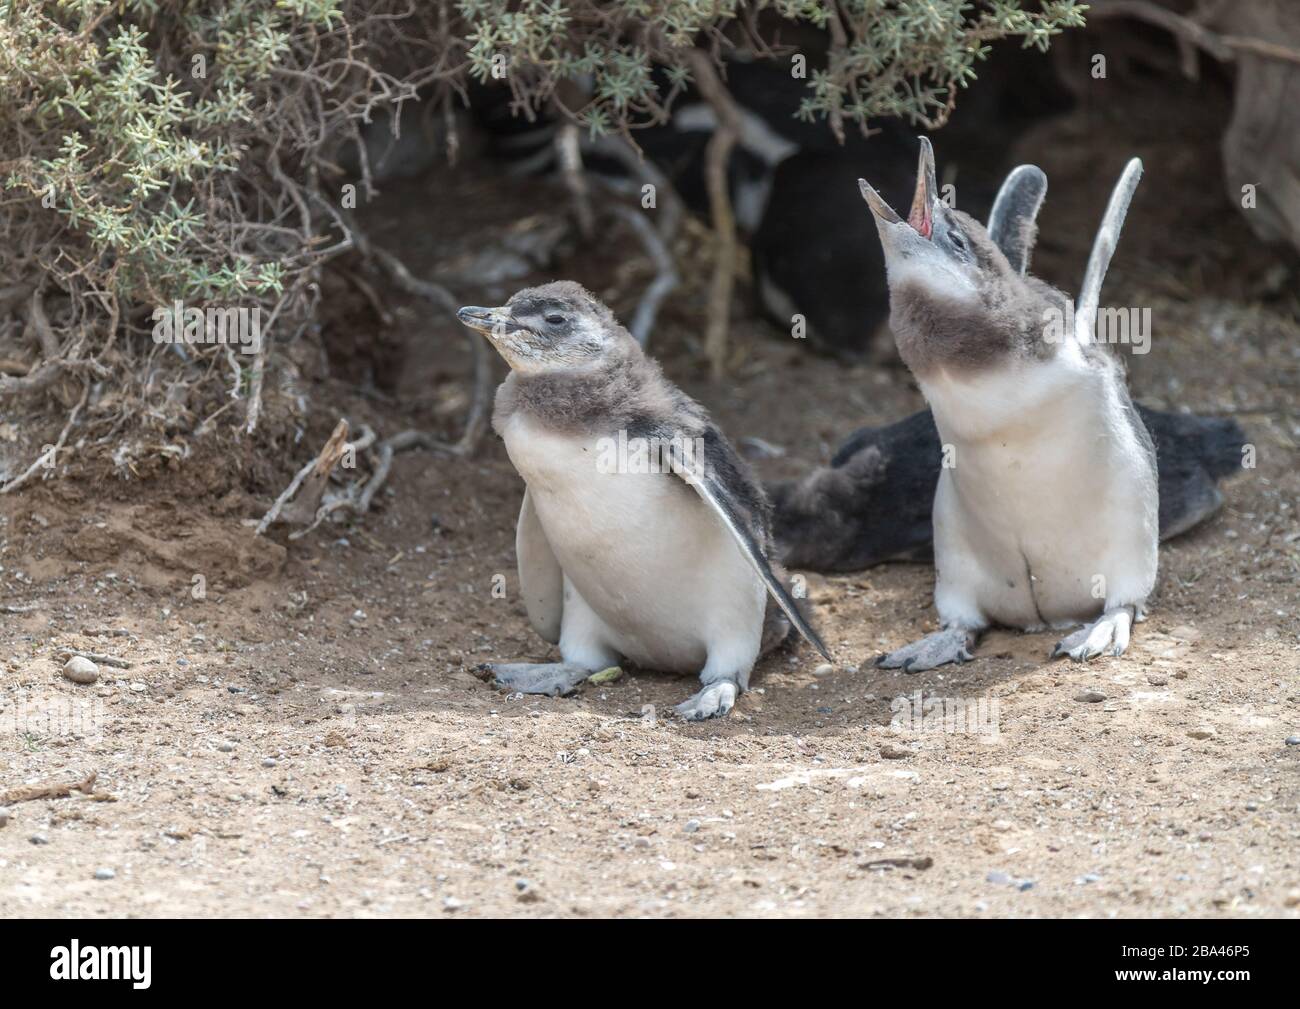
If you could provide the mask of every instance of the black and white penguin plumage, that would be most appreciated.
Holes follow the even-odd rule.
[[[497,393],[493,422],[526,486],[516,536],[521,591],[532,627],[561,651],[561,662],[493,664],[489,669],[499,685],[517,691],[558,695],[570,692],[590,675],[627,659],[644,668],[699,674],[703,689],[676,709],[687,720],[725,715],[745,689],[757,658],[786,638],[792,625],[824,655],[828,652],[773,571],[769,504],[761,487],[702,407],[674,386],[606,307],[576,283],[558,282],[518,292],[502,308],[461,308],[460,320],[488,337],[512,370]]]
[[[829,462],[801,479],[770,484],[767,489],[774,506],[773,525],[780,560],[786,567],[829,573],[858,571],[888,561],[933,561],[933,503],[944,454],[932,413],[926,409],[888,426],[862,428],[847,437]],[[1159,528],[1161,542],[1190,531],[1219,511],[1225,499],[1216,482],[1242,472],[1242,454],[1247,438],[1234,419],[1161,411],[1136,403],[1136,408],[1156,447],[1159,493]]]

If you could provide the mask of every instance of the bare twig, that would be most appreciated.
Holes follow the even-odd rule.
[[[614,212],[632,227],[656,268],[658,274],[644,292],[633,316],[630,331],[644,348],[654,327],[661,302],[681,283],[672,254],[663,238],[648,222],[643,212],[618,203],[614,208]]]
[[[0,487],[0,494],[6,494],[18,488],[24,483],[38,470],[43,468],[52,469],[57,460],[58,452],[62,450],[82,408],[86,403],[90,389],[89,383],[83,387],[82,396],[72,410],[55,444],[44,451],[22,474]]]
[[[555,140],[562,177],[573,201],[579,232],[584,239],[590,239],[594,233],[595,223],[587,179],[583,168],[579,141],[580,131],[576,123],[566,121],[559,126]]]
[[[43,291],[39,287],[31,296],[29,308],[29,326],[35,331],[40,343],[45,360],[52,361],[60,356],[60,344],[58,339],[54,334],[44,310],[43,297]]]
[[[472,456],[487,429],[492,391],[492,376],[491,363],[484,340],[468,328],[464,328],[472,356],[474,371],[472,399],[462,436],[454,446],[444,446],[429,435],[412,444],[419,444],[423,447],[435,447],[465,457]],[[390,252],[366,242],[359,242],[363,250],[381,264],[399,286],[408,293],[421,297],[444,309],[454,316],[460,304],[446,288],[439,284],[413,276],[404,263]]]
[[[349,426],[346,419],[340,419],[317,457],[303,485],[303,491],[282,511],[281,520],[293,524],[304,524],[311,521],[317,510],[332,473],[338,464],[348,452],[350,447],[347,441]]]
[[[1147,0],[1090,0],[1088,16],[1090,21],[1100,18],[1128,17],[1158,26],[1204,50],[1221,62],[1234,62],[1238,53],[1245,52],[1287,62],[1300,63],[1300,50],[1252,37],[1220,34],[1209,29],[1196,20],[1160,6]]]
[[[363,514],[369,511],[373,499],[378,490],[382,487],[389,474],[394,454],[394,449],[386,443],[380,445],[378,450],[379,460],[371,477],[367,482],[359,497],[357,507],[357,512]]]
[[[61,649],[59,654],[65,661],[72,657],[82,657],[99,664],[122,669],[129,669],[133,664],[129,661],[115,656],[69,649]]]
[[[254,534],[261,535],[277,520],[306,526],[289,534],[290,541],[300,539],[319,527],[326,518],[338,511],[347,510],[359,516],[369,511],[375,495],[387,479],[395,451],[423,444],[419,432],[409,431],[386,441],[378,446],[378,459],[364,487],[354,482],[338,497],[325,504],[320,503],[331,474],[345,454],[371,449],[376,441],[375,431],[363,426],[361,435],[355,442],[347,442],[348,424],[341,419],[320,454],[302,468],[257,526]]]
[[[705,345],[713,378],[720,380],[726,369],[730,307],[736,267],[737,246],[734,217],[728,189],[727,170],[732,150],[740,134],[740,117],[733,100],[720,79],[709,55],[697,49],[688,54],[693,76],[701,94],[713,109],[718,125],[706,148],[706,176],[716,247],[713,275],[711,284]]]
[[[84,779],[68,783],[21,786],[0,793],[0,805],[9,805],[32,800],[70,797],[75,790],[90,797],[97,777],[97,771],[91,770]]]
[[[318,459],[314,458],[301,468],[290,483],[277,499],[259,523],[255,530],[254,535],[263,535],[269,527],[279,516],[282,509],[295,495],[303,482],[316,465]]]

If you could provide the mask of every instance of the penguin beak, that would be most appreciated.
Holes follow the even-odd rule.
[[[921,147],[919,155],[916,187],[907,223],[924,238],[931,239],[933,232],[935,208],[938,201],[938,196],[933,149],[928,137],[919,137]]]
[[[509,309],[505,307],[497,308],[488,308],[473,306],[459,308],[457,318],[468,327],[493,338],[498,337],[517,327],[513,325]]]
[[[912,203],[906,223],[915,234],[926,240],[932,239],[938,196],[933,149],[927,137],[921,137],[916,186]],[[858,179],[860,192],[870,208],[879,226],[903,224],[903,220],[864,179]],[[897,229],[881,227],[882,236],[888,233],[895,233]]]
[[[863,179],[859,179],[858,182],[861,194],[875,217],[879,220],[889,224],[901,223],[901,218],[883,199],[875,189]]]

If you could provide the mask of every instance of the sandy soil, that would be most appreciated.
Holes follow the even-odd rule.
[[[522,487],[495,437],[471,461],[402,454],[377,509],[360,524],[332,526],[297,542],[254,538],[249,527],[342,412],[388,433],[412,422],[451,431],[463,406],[467,355],[454,328],[393,297],[388,361],[359,362],[310,388],[319,410],[298,444],[206,446],[148,481],[122,480],[88,464],[3,502],[0,529],[0,606],[0,662],[0,781],[9,816],[0,833],[0,914],[36,916],[763,915],[1300,916],[1300,748],[1283,742],[1300,732],[1299,330],[1292,271],[1281,286],[1242,222],[1220,203],[1214,156],[1165,155],[1187,126],[1137,124],[1131,147],[1162,168],[1163,192],[1216,194],[1134,204],[1152,217],[1115,262],[1113,297],[1155,308],[1153,353],[1132,363],[1137,396],[1157,405],[1236,414],[1249,431],[1259,463],[1226,486],[1227,507],[1214,521],[1163,549],[1159,593],[1127,656],[1081,666],[1044,659],[1055,638],[994,632],[968,666],[911,676],[874,669],[868,660],[933,628],[930,568],[895,564],[848,577],[808,578],[817,621],[842,662],[825,676],[807,647],[769,657],[729,719],[690,726],[662,716],[695,688],[683,678],[638,671],[569,699],[505,696],[472,675],[484,660],[545,658],[517,600],[512,529]],[[771,338],[755,318],[738,318],[736,379],[719,389],[704,382],[696,349],[704,294],[694,286],[675,299],[655,340],[671,375],[708,404],[731,435],[757,435],[790,451],[759,466],[767,478],[803,473],[856,425],[895,419],[922,405],[905,374],[881,367],[844,368]],[[430,269],[437,242],[419,222],[472,207],[486,230],[512,218],[508,183],[469,172],[393,189],[370,221],[375,235]],[[1071,287],[1125,148],[1091,163],[1091,185],[1073,160],[1041,156],[1053,180],[1038,270]],[[917,693],[986,705],[997,735],[901,731],[891,725],[898,701]],[[626,310],[647,274],[580,248],[560,266]],[[81,687],[60,676],[62,648],[111,654],[131,663]],[[15,789],[83,780],[94,771],[93,795],[24,799]],[[363,372],[391,378],[372,396],[348,391]],[[1076,119],[1028,141],[1049,151]]]

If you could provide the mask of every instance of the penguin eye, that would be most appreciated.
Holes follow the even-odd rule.
[[[950,239],[955,248],[959,251],[964,253],[968,251],[967,245],[964,235],[959,231],[955,230],[950,233]]]
[[[545,316],[545,320],[548,325],[556,326],[561,325],[565,322],[565,317],[562,315],[554,313],[550,313]]]

